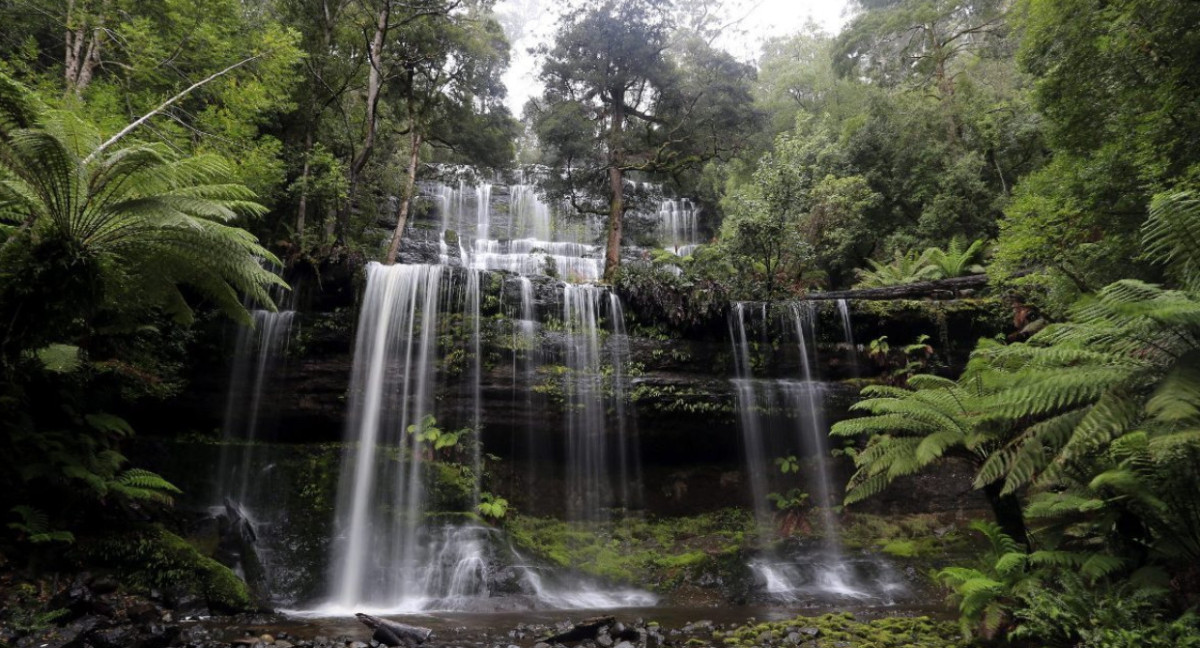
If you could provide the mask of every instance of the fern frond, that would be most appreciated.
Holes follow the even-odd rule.
[[[1184,285],[1194,290],[1200,287],[1200,199],[1190,192],[1171,192],[1157,195],[1152,199],[1147,220],[1142,231],[1143,242],[1147,253],[1158,260]]]

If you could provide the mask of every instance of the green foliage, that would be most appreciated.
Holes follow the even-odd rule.
[[[896,253],[890,262],[882,263],[868,258],[871,270],[861,269],[857,271],[859,281],[855,284],[855,288],[868,288],[889,286],[926,281],[938,278],[939,268],[931,262],[929,251],[918,253],[914,250],[907,253]]]
[[[800,468],[799,461],[795,455],[788,455],[790,456],[776,458],[774,462],[783,474],[798,473]]]
[[[768,494],[768,500],[771,501],[780,512],[785,512],[801,511],[809,507],[809,494],[796,487],[783,494],[777,493],[772,493]]]
[[[476,508],[477,512],[484,517],[496,521],[503,520],[509,509],[509,503],[507,499],[486,492],[480,494],[480,501]]]
[[[430,459],[440,454],[445,458],[451,458],[461,452],[460,441],[470,434],[469,430],[465,429],[454,432],[445,431],[437,427],[436,418],[431,414],[427,414],[422,420],[407,427],[407,432],[416,437],[418,441],[427,445]]]
[[[984,267],[976,262],[982,257],[984,250],[984,240],[976,240],[964,248],[964,241],[958,237],[953,237],[945,250],[935,247],[926,250],[928,261],[937,269],[936,278],[941,279],[965,276],[971,274],[979,274],[984,272]]]
[[[57,542],[74,543],[74,534],[68,531],[53,530],[50,526],[49,516],[44,512],[25,505],[13,507],[12,512],[21,519],[17,522],[8,523],[8,528],[13,529],[22,534],[27,542],[34,544]]]
[[[99,294],[73,309],[86,316],[88,302],[99,308],[97,296],[120,301],[127,311],[135,304],[166,309],[182,320],[192,316],[178,285],[185,284],[216,303],[234,317],[249,322],[241,294],[269,308],[273,305],[266,288],[284,283],[260,265],[260,259],[275,260],[249,233],[226,223],[242,215],[260,214],[265,209],[253,202],[254,192],[231,181],[231,167],[213,154],[183,158],[160,146],[136,144],[88,159],[101,143],[100,131],[71,114],[51,111],[28,127],[0,130],[0,221],[20,227],[4,244],[32,245],[64,256],[90,274]],[[10,284],[28,269],[9,267],[5,269],[5,293],[17,289]],[[23,299],[6,300],[14,314],[22,313]],[[43,327],[54,322],[21,322],[18,329]],[[20,93],[25,91],[8,81],[4,92]],[[29,121],[30,115],[9,116],[7,122]]]
[[[976,630],[984,637],[994,637],[1011,623],[1011,612],[1014,605],[1014,597],[1040,587],[1040,581],[1025,570],[1030,558],[1013,538],[1004,533],[997,524],[976,521],[970,527],[983,534],[990,548],[979,558],[978,567],[951,566],[938,571],[937,579],[952,591],[951,598],[957,601],[961,616],[960,620],[965,636]]]
[[[831,429],[831,435],[847,437],[870,435],[866,446],[855,458],[856,471],[847,488],[846,503],[853,503],[878,493],[897,478],[918,472],[946,455],[958,455],[978,464],[982,463],[994,447],[994,441],[974,424],[978,404],[990,391],[983,380],[965,379],[957,382],[931,375],[915,375],[908,379],[909,388],[879,385],[866,387],[861,391],[865,398],[852,406],[852,410],[867,412],[869,416],[838,421]]]
[[[1200,620],[1191,612],[1170,621],[1161,589],[1138,587],[1127,584],[1098,588],[1067,571],[1061,574],[1057,584],[1023,592],[1019,598],[1020,606],[1014,611],[1015,628],[1008,634],[1011,640],[1054,646],[1077,646],[1081,648],[1114,648],[1126,646],[1170,647],[1181,646],[1193,647],[1200,646]]]
[[[1015,281],[1028,287],[1041,306],[1058,312],[1078,296],[1122,278],[1156,279],[1153,267],[1137,255],[1138,229],[1152,194],[1195,186],[1200,159],[1192,140],[1200,128],[1200,116],[1193,108],[1199,99],[1196,67],[1184,62],[1196,58],[1200,45],[1188,26],[1200,19],[1200,11],[1194,4],[1149,0],[1109,3],[1098,0],[1024,0],[1018,14],[1023,36],[1019,54],[1020,62],[1036,79],[1034,99],[1044,119],[1054,155],[1051,165],[1018,184],[1012,206],[1006,210],[998,245],[998,277],[1008,277],[1020,270],[1045,270]]]
[[[7,628],[16,632],[18,636],[29,636],[49,629],[62,618],[70,614],[70,610],[64,608],[48,609],[44,596],[39,596],[38,587],[30,583],[19,583],[9,590],[9,594],[4,601],[5,605],[0,610],[0,621]]]
[[[630,311],[647,320],[642,325],[660,325],[682,331],[688,331],[707,323],[724,312],[732,295],[728,279],[733,272],[733,266],[720,246],[702,246],[685,259],[670,255],[649,263],[630,263],[623,265],[614,280],[614,286],[621,298],[631,305]]]

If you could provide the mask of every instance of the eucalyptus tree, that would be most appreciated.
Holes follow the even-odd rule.
[[[634,171],[670,178],[698,168],[707,160],[730,156],[744,145],[744,134],[757,115],[751,108],[750,82],[754,71],[697,36],[675,31],[671,0],[600,1],[569,12],[560,19],[553,47],[542,48],[545,60],[540,77],[545,86],[542,98],[531,101],[527,109],[549,164],[557,170],[546,186],[551,196],[568,201],[575,210],[608,217],[604,278],[610,281],[619,265],[624,213],[628,208],[625,192],[626,175]]]
[[[965,69],[964,63],[971,57],[998,46],[1008,33],[1007,13],[1013,0],[897,0],[886,2],[862,2],[865,11],[856,16],[838,38],[835,50],[835,68],[844,76],[861,75],[875,83],[886,86],[905,84],[931,88],[945,101],[954,95],[958,77]]]

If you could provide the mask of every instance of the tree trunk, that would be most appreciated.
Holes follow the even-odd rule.
[[[297,252],[302,253],[304,249],[304,230],[306,223],[307,202],[309,190],[308,183],[310,174],[311,156],[313,147],[312,136],[312,130],[311,126],[306,132],[305,143],[305,159],[302,172],[301,181],[302,188],[297,208],[297,213],[295,231],[296,246]]]
[[[623,215],[625,209],[623,197],[623,167],[624,157],[621,140],[623,131],[624,109],[624,92],[618,91],[613,93],[613,105],[612,120],[609,135],[609,156],[610,208],[604,272],[604,280],[611,283],[620,263],[620,248],[622,235]]]
[[[415,182],[421,142],[421,137],[416,128],[415,118],[410,115],[410,143],[411,149],[409,159],[408,174],[406,180],[406,184],[398,211],[396,227],[385,260],[385,264],[390,265],[395,263],[407,220],[411,201],[415,188]]]
[[[1028,551],[1031,547],[1023,516],[1023,510],[1019,500],[1014,494],[1002,494],[1004,484],[1003,480],[998,480],[983,487],[984,493],[993,511],[997,524],[1001,527],[1002,531],[1024,547]]]
[[[77,14],[75,0],[70,0],[67,4],[64,63],[64,80],[67,93],[80,96],[90,83],[100,62],[100,54],[101,40],[104,33],[102,29],[102,18],[98,19],[96,25],[91,25],[92,21],[82,8]]]
[[[362,147],[348,169],[348,199],[337,217],[337,226],[335,232],[338,240],[343,239],[347,230],[351,213],[356,203],[357,190],[361,177],[361,173],[373,151],[377,132],[377,111],[382,85],[382,58],[385,40],[388,33],[391,4],[390,0],[384,0],[378,14],[375,29],[369,49],[369,64],[366,109],[366,130]]]

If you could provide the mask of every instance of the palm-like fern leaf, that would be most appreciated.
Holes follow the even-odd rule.
[[[115,274],[109,278],[129,294],[150,297],[182,317],[189,315],[177,287],[188,284],[236,318],[249,323],[242,296],[269,308],[274,308],[267,288],[284,282],[263,267],[263,262],[279,262],[245,230],[226,224],[239,217],[259,215],[265,211],[248,188],[229,180],[234,176],[228,162],[211,155],[181,157],[160,146],[136,144],[108,152],[87,163],[83,162],[102,142],[98,130],[70,113],[50,112],[40,122],[32,117],[19,86],[0,74],[0,221],[30,226],[35,237],[55,237],[72,242]]]
[[[1143,241],[1147,253],[1160,260],[1182,284],[1191,290],[1200,290],[1200,199],[1192,192],[1175,192],[1157,195],[1151,202],[1148,219],[1143,228]]]

